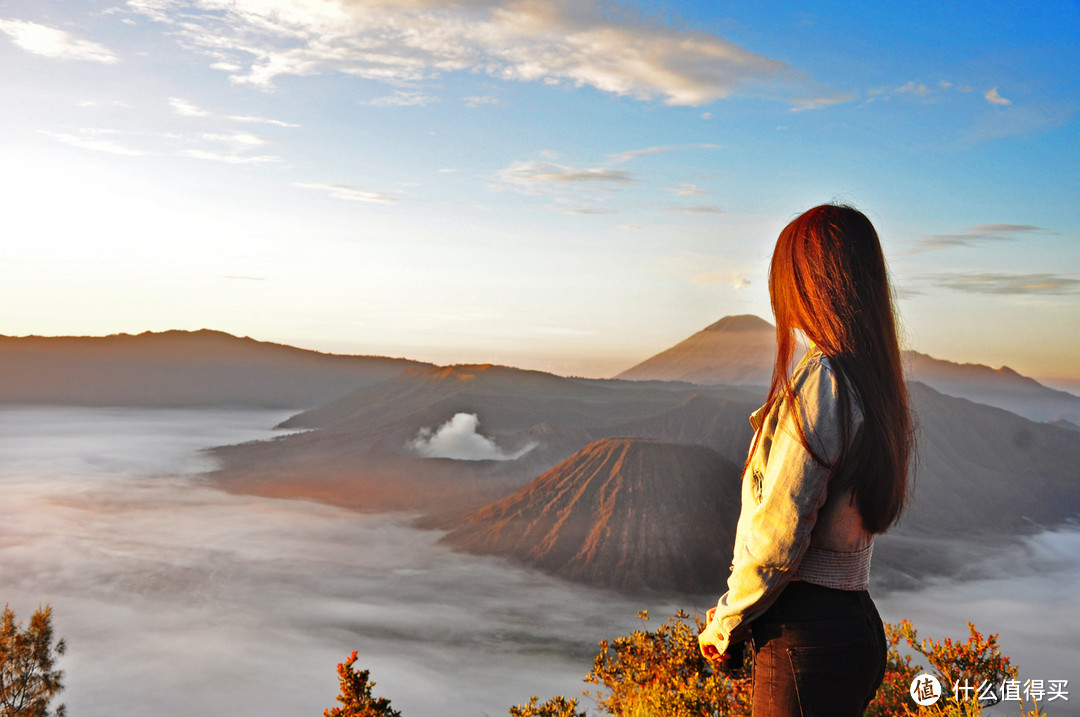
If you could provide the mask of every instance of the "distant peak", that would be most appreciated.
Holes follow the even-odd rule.
[[[774,326],[758,316],[750,314],[729,316],[723,318],[706,328],[705,331],[721,331],[730,332],[753,331],[773,330]]]

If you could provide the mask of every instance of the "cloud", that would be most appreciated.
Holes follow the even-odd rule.
[[[928,95],[930,91],[925,84],[921,83],[916,84],[914,81],[910,81],[901,87],[896,88],[895,92],[900,93],[908,93],[920,96]]]
[[[193,158],[211,161],[216,161],[231,164],[261,164],[282,162],[283,158],[272,155],[255,155],[245,154],[235,151],[221,151],[194,149],[181,150],[180,155]]]
[[[946,288],[970,293],[1000,295],[1064,295],[1080,294],[1080,278],[1050,273],[986,273],[978,274],[940,273],[927,278]]]
[[[323,191],[328,193],[330,197],[343,200],[376,203],[393,203],[399,201],[399,197],[376,191],[364,190],[340,184],[318,183],[303,183],[297,182],[292,184],[298,187]]]
[[[189,117],[204,117],[211,116],[209,112],[198,107],[179,98],[173,97],[167,101],[176,114]]]
[[[378,98],[372,100],[366,103],[373,106],[382,107],[425,106],[437,101],[437,98],[419,91],[398,90],[391,95]]]
[[[169,104],[177,115],[191,117],[211,117],[215,115],[180,98],[173,97],[169,99]],[[237,122],[267,124],[290,128],[296,128],[300,125],[279,120],[256,116],[242,115],[231,115],[224,118]]]
[[[673,258],[667,263],[669,271],[681,277],[690,283],[702,286],[714,286],[720,284],[728,284],[737,291],[751,286],[751,282],[747,277],[745,272],[732,268],[729,261],[723,257],[713,255],[697,254],[685,254]]]
[[[667,210],[678,212],[694,214],[717,214],[724,213],[722,209],[718,207],[710,205],[699,205],[677,206],[668,206]]]
[[[549,184],[579,184],[606,183],[625,184],[637,181],[630,172],[603,167],[593,168],[577,168],[553,163],[532,161],[518,161],[496,173],[497,178],[506,183],[522,186],[531,186]]]
[[[790,111],[795,112],[811,110],[817,110],[836,105],[852,102],[856,100],[859,94],[854,91],[841,94],[834,93],[809,97],[795,98],[790,101],[791,104]]]
[[[45,131],[40,132],[45,135],[71,146],[83,149],[125,156],[143,156],[147,152],[119,145],[107,139],[102,139],[101,135],[110,133],[104,130],[84,129],[77,135]]]
[[[233,81],[270,89],[278,77],[336,71],[387,83],[415,82],[453,71],[473,71],[504,80],[592,87],[602,91],[643,100],[658,99],[669,105],[701,105],[726,97],[751,82],[772,82],[790,73],[788,64],[757,54],[713,34],[665,27],[610,12],[600,0],[577,1],[467,0],[453,5],[433,0],[383,0],[363,3],[297,2],[290,0],[129,0],[128,7],[156,21],[167,23],[186,44],[201,49],[219,67],[228,67]]]
[[[1011,100],[1001,97],[996,86],[987,91],[984,95],[985,99],[990,103],[996,105],[1003,106],[1012,104]]]
[[[498,98],[490,96],[470,96],[462,98],[462,100],[465,105],[471,108],[476,108],[485,105],[501,104]]]
[[[301,125],[280,120],[255,116],[234,116],[227,116],[228,119],[238,122],[247,123],[256,123],[273,125],[288,128],[299,128]]]
[[[675,188],[670,188],[666,190],[680,196],[693,196],[707,194],[708,192],[690,183],[684,183]]]
[[[118,63],[118,58],[107,48],[97,43],[77,38],[67,32],[28,21],[12,20],[0,20],[0,31],[10,36],[16,45],[27,52],[51,58],[87,61],[109,64]]]
[[[515,460],[536,447],[537,443],[533,442],[512,454],[507,454],[491,439],[478,433],[479,420],[476,414],[460,412],[455,415],[437,429],[421,428],[416,437],[406,446],[425,458],[448,458],[458,460]]]
[[[986,97],[986,101],[992,105],[1012,105],[1012,99],[1006,99],[997,93],[998,91],[997,87],[990,87],[983,96]]]
[[[561,213],[571,215],[599,215],[616,213],[615,209],[604,207],[576,207],[574,208],[564,208],[559,210]]]
[[[621,164],[638,158],[644,156],[660,154],[664,154],[676,151],[683,151],[699,149],[716,149],[720,146],[716,144],[693,144],[689,145],[678,145],[656,146],[610,154],[606,156],[607,164]]]
[[[192,148],[180,151],[180,155],[193,158],[235,164],[263,164],[284,162],[282,158],[274,155],[258,154],[251,154],[252,151],[266,144],[266,140],[261,137],[245,132],[234,132],[230,133],[205,133],[198,136],[198,141],[215,145],[223,145],[225,150],[218,149]]]
[[[1032,225],[1023,225],[1003,223],[972,226],[964,232],[959,234],[940,234],[930,235],[920,238],[915,245],[914,252],[918,253],[957,247],[972,248],[987,242],[1015,241],[1018,235],[1035,235],[1049,233],[1046,229]]]

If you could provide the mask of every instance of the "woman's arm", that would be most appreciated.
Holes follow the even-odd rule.
[[[806,438],[817,454],[830,463],[836,460],[843,444],[837,378],[824,357],[816,354],[798,368],[792,378],[796,405],[793,409],[783,400],[761,426],[762,435],[743,481],[753,481],[743,492],[743,503],[727,591],[719,600],[699,638],[703,652],[708,656],[707,644],[723,655],[729,644],[748,638],[750,621],[765,612],[790,580],[808,546],[818,511],[826,499],[830,468],[820,464],[801,442],[795,420],[802,421]]]

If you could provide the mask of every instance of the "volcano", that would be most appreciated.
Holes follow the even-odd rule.
[[[630,592],[662,592],[695,593],[714,592],[726,584],[740,502],[739,468],[706,446],[641,439],[611,438],[593,442],[510,496],[467,515],[443,540],[468,553],[501,555],[567,579]]]

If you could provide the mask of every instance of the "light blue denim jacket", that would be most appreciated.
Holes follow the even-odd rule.
[[[710,643],[722,654],[730,644],[748,638],[751,621],[765,612],[792,578],[844,589],[865,589],[874,536],[864,529],[850,490],[829,492],[827,467],[819,465],[800,440],[791,406],[784,399],[765,416],[761,408],[750,416],[751,423],[760,436],[742,479],[741,505],[728,590],[708,614],[708,623],[698,639],[702,646]],[[821,353],[812,349],[798,364],[791,379],[797,409],[808,440],[819,455],[832,463],[842,450],[841,412],[837,391],[839,378]],[[855,437],[862,422],[862,414],[853,395],[848,438]]]

